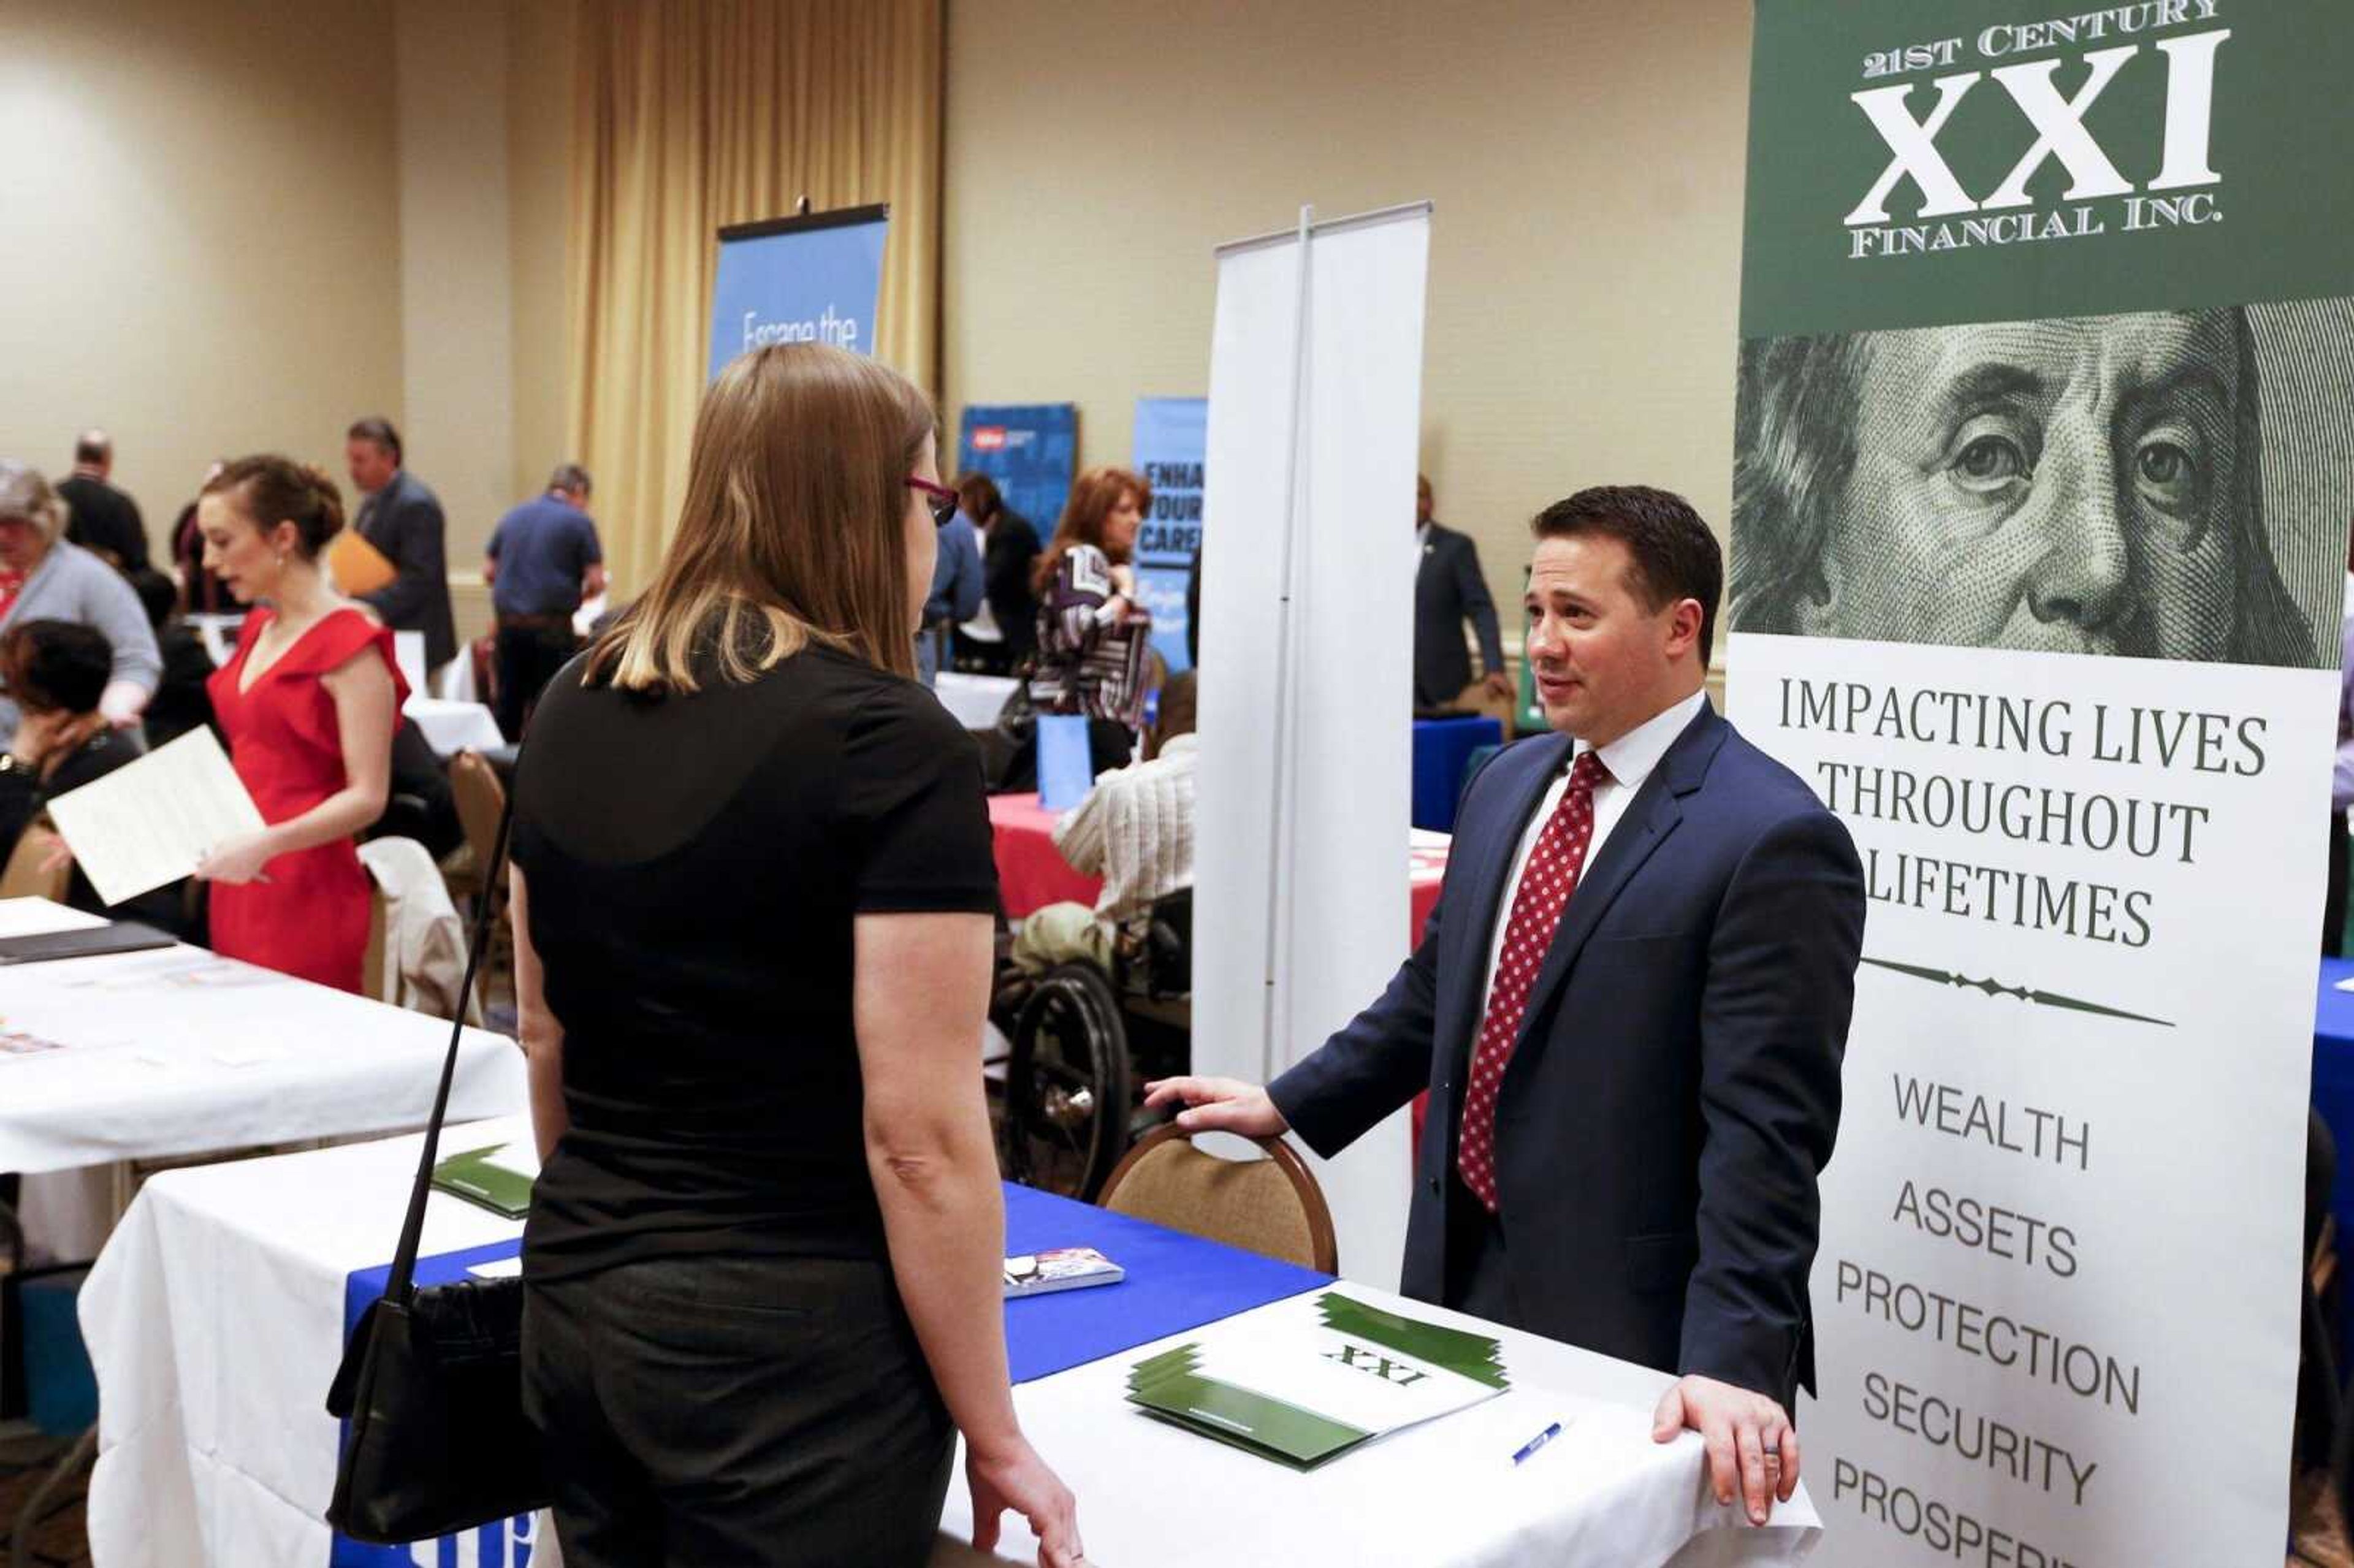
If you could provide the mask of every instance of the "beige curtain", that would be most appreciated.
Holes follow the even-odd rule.
[[[790,215],[804,195],[816,211],[879,202],[891,207],[875,341],[877,355],[937,394],[943,0],[581,0],[573,133],[571,231],[567,252],[569,438],[596,482],[595,504],[618,598],[648,582],[675,526],[697,398],[705,383],[716,231],[723,226]]]

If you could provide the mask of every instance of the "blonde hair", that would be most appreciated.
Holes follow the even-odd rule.
[[[937,423],[928,401],[908,380],[874,360],[826,345],[794,342],[764,347],[733,361],[704,393],[690,452],[687,490],[670,549],[646,594],[591,648],[584,679],[626,690],[694,692],[698,652],[716,655],[720,679],[742,683],[815,641],[903,676],[915,673],[906,535],[907,480]]]
[[[39,471],[16,460],[0,458],[0,517],[22,518],[33,524],[53,544],[63,535],[68,515],[67,504]]]

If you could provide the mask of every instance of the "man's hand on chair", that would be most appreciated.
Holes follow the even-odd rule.
[[[1173,1118],[1176,1125],[1188,1133],[1225,1131],[1255,1138],[1276,1138],[1288,1130],[1288,1125],[1262,1086],[1226,1077],[1178,1076],[1149,1083],[1144,1106],[1149,1109],[1181,1103],[1189,1107]]]

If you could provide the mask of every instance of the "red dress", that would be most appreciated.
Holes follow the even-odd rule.
[[[408,693],[397,666],[392,634],[354,609],[334,609],[303,632],[245,692],[239,688],[253,643],[275,613],[259,609],[246,618],[235,655],[207,682],[212,706],[230,743],[231,761],[267,822],[274,825],[302,815],[346,786],[336,705],[322,677],[373,647],[394,679],[396,715]],[[279,856],[266,863],[267,882],[211,885],[209,929],[216,952],[354,993],[361,991],[369,916],[369,886],[353,840],[348,838]]]

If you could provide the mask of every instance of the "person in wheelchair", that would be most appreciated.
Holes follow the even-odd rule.
[[[1012,961],[1026,974],[1043,974],[1060,963],[1084,960],[1117,975],[1116,959],[1143,957],[1156,905],[1173,895],[1190,892],[1193,879],[1195,676],[1189,671],[1172,679],[1161,690],[1158,720],[1148,735],[1145,760],[1100,775],[1085,801],[1060,820],[1053,831],[1056,846],[1073,869],[1102,879],[1103,889],[1093,909],[1073,902],[1047,905],[1027,916],[1012,949]]]
[[[1072,902],[1045,906],[1025,918],[1001,969],[992,1012],[1010,1040],[1000,1130],[1002,1161],[1011,1179],[1085,1200],[1091,1198],[1135,1134],[1137,1078],[1188,1069],[1191,1047],[1191,887],[1193,873],[1194,683],[1187,673],[1164,686],[1144,761],[1100,775],[1089,797],[1055,830],[1057,845],[1074,868],[1104,879],[1096,906]]]

